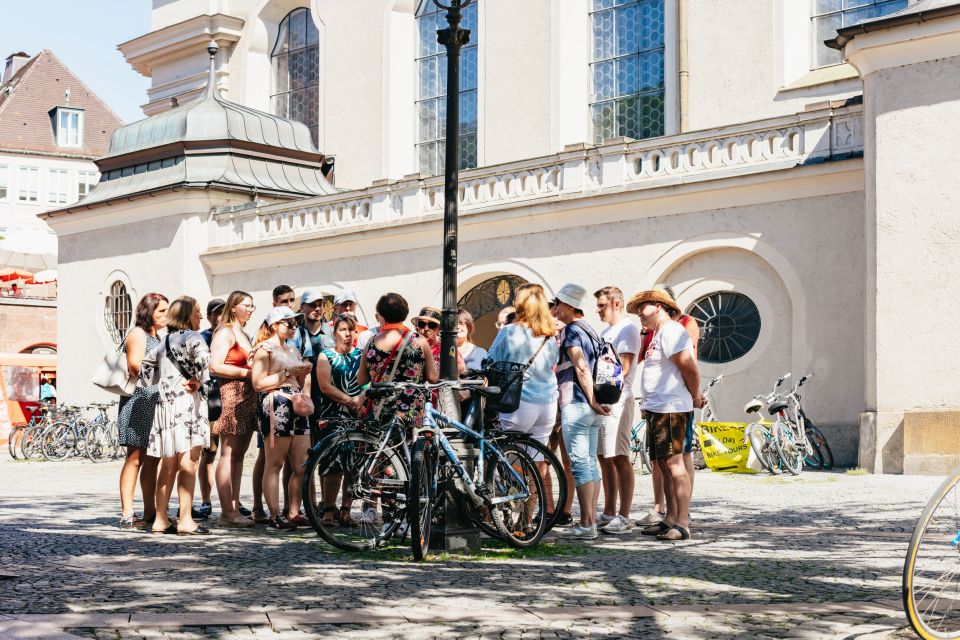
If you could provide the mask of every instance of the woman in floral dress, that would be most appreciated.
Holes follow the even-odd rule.
[[[344,418],[355,417],[362,411],[364,402],[363,387],[356,381],[361,362],[361,350],[353,346],[357,335],[358,324],[351,315],[340,315],[335,319],[333,327],[335,346],[322,351],[318,358],[316,376],[320,392],[316,415],[324,428],[324,422]],[[321,483],[324,521],[332,524],[337,513],[336,502],[342,484],[343,473],[321,475]],[[338,519],[341,525],[351,525],[350,505],[342,503]],[[321,438],[325,435],[322,431]]]
[[[194,521],[191,513],[197,469],[201,452],[210,442],[207,400],[203,384],[209,380],[209,350],[199,331],[201,311],[196,299],[184,296],[172,302],[168,310],[167,335],[158,348],[144,359],[141,368],[141,384],[157,386],[158,399],[146,455],[161,459],[156,496],[156,517],[152,529],[153,533],[176,533],[182,535],[209,534],[208,530]],[[175,479],[178,488],[179,517],[177,525],[170,524],[168,514],[169,502]]]

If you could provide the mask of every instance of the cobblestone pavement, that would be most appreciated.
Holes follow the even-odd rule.
[[[436,554],[423,564],[412,563],[402,547],[353,556],[332,549],[307,530],[278,535],[264,531],[212,528],[214,535],[200,539],[121,532],[116,528],[118,463],[99,465],[79,461],[19,463],[0,461],[0,482],[7,489],[0,503],[0,581],[6,594],[0,609],[0,637],[77,638],[239,638],[243,637],[458,638],[676,637],[681,638],[910,638],[899,604],[901,566],[913,524],[941,478],[857,475],[840,472],[806,473],[799,478],[698,473],[693,508],[693,540],[665,544],[639,535],[605,536],[591,543],[566,543],[551,534],[539,548],[520,554],[487,541],[479,558]],[[636,517],[650,498],[649,476],[637,476]]]

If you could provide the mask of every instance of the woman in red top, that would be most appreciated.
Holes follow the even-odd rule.
[[[243,460],[257,423],[258,396],[251,383],[251,372],[248,359],[252,346],[249,338],[242,330],[255,310],[250,294],[242,291],[234,291],[228,296],[220,323],[212,338],[210,372],[219,380],[222,408],[221,416],[213,426],[212,432],[220,436],[221,457],[216,470],[216,482],[221,508],[220,523],[238,526],[253,526],[253,520],[241,514],[239,499]]]

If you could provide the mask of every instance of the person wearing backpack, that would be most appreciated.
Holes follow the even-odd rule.
[[[600,342],[594,331],[582,320],[588,300],[587,290],[578,284],[569,283],[561,287],[554,299],[556,317],[566,324],[561,344],[557,376],[564,443],[570,459],[580,510],[580,523],[559,533],[563,536],[587,540],[597,538],[596,512],[601,482],[601,477],[597,460],[597,449],[599,429],[605,416],[611,415],[610,407],[600,403],[595,394],[595,380]]]
[[[670,312],[680,312],[676,303],[664,290],[648,290],[635,294],[626,307],[629,312],[638,315],[644,328],[654,333],[644,356],[644,364],[641,374],[641,390],[643,398],[642,414],[647,423],[647,440],[651,459],[660,469],[663,478],[667,505],[663,521],[641,530],[644,535],[656,535],[659,540],[685,540],[690,538],[689,515],[691,484],[683,458],[688,423],[692,420],[693,409],[703,407],[704,399],[700,392],[700,378],[690,336],[681,324],[670,318]]]

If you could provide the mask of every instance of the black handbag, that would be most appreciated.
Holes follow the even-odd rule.
[[[548,335],[526,364],[503,361],[494,362],[484,369],[488,385],[500,387],[500,395],[488,398],[486,405],[488,409],[501,413],[511,413],[518,410],[521,398],[523,379],[526,372],[550,338]]]
[[[208,410],[208,420],[211,422],[218,420],[222,413],[222,399],[218,380],[212,377],[209,381],[203,384],[203,392],[207,400]],[[165,352],[167,357],[172,361],[186,381],[191,379],[179,362],[172,356],[169,346],[169,334],[165,340]]]

